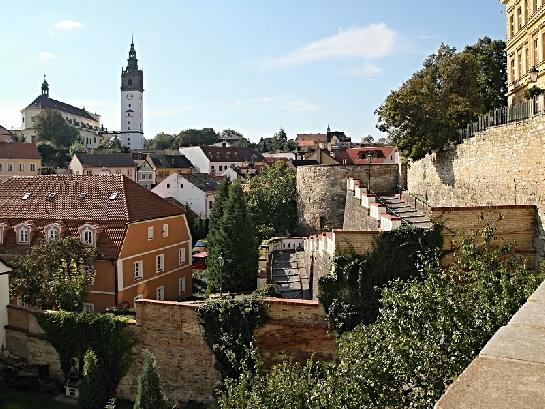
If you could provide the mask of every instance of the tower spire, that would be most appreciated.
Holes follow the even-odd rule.
[[[133,35],[131,33],[131,41],[128,60],[127,69],[131,68],[134,69],[138,69],[138,61],[136,57],[136,51],[135,51]]]
[[[49,85],[46,80],[46,76],[44,73],[44,80],[41,87],[42,93],[43,96],[47,98],[48,96],[49,98]]]

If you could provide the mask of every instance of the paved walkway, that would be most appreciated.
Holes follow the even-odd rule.
[[[497,331],[478,356],[449,388],[436,405],[436,409],[466,408],[476,409],[487,408],[510,409],[545,408],[545,281],[513,317],[508,324]]]
[[[278,290],[285,298],[300,299],[305,299],[309,298],[309,280],[306,274],[306,270],[304,264],[304,251],[287,250],[273,253],[272,258],[272,283],[275,284]]]

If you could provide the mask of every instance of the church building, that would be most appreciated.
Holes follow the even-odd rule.
[[[131,41],[129,55],[126,68],[122,70],[121,79],[121,129],[118,135],[121,145],[130,149],[144,149],[143,114],[143,71],[138,68],[138,62],[134,45],[134,41]]]

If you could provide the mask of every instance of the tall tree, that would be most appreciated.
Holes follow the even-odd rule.
[[[215,291],[220,290],[220,282],[222,290],[232,292],[239,292],[252,290],[256,288],[256,276],[258,264],[258,247],[253,223],[247,205],[241,182],[237,180],[230,184],[228,197],[221,206],[223,211],[220,220],[211,220],[211,231],[213,222],[215,228],[209,241],[209,258],[208,275],[210,290]],[[218,259],[220,253],[223,258],[225,264],[220,267]]]
[[[501,44],[483,41],[459,54],[454,48],[442,44],[438,51],[425,60],[423,68],[418,71],[397,90],[393,91],[376,111],[379,120],[378,129],[387,133],[398,148],[405,156],[414,159],[419,159],[431,152],[441,150],[457,139],[457,130],[495,106],[501,102],[503,89],[498,86],[498,80],[490,77],[495,77],[495,69],[506,65],[501,56]]]
[[[39,114],[37,118],[35,127],[37,134],[38,140],[52,143],[55,147],[68,149],[73,143],[77,141],[80,137],[79,131],[75,128],[69,125],[63,117],[57,111],[46,109]]]
[[[289,167],[282,161],[278,161],[262,173],[250,179],[248,195],[248,207],[255,223],[256,231],[259,241],[276,236],[289,236],[295,231],[297,222],[297,208],[296,173],[294,169]]]
[[[150,351],[144,349],[143,356],[143,366],[141,375],[139,379],[137,394],[133,408],[134,409],[167,409],[167,400],[160,386],[160,380],[155,357]]]
[[[156,150],[172,150],[177,149],[175,137],[172,135],[161,132],[157,134],[151,139],[146,141],[146,148]]]
[[[200,130],[194,129],[188,129],[180,132],[176,137],[176,148],[181,147],[215,144],[218,140],[218,135],[213,128],[204,128]]]
[[[11,292],[15,296],[20,296],[23,301],[44,310],[51,309],[73,311],[81,311],[89,289],[94,277],[93,267],[96,256],[96,251],[93,247],[82,244],[77,238],[68,237],[61,240],[50,240],[31,246],[28,251],[14,260],[14,272],[10,279]]]
[[[218,261],[219,257],[223,252],[223,244],[225,240],[222,227],[222,220],[225,209],[225,206],[229,196],[229,190],[231,182],[228,178],[224,178],[220,184],[209,219],[209,228],[207,237],[208,245],[207,271],[209,283],[209,290],[213,292],[220,289],[215,285],[219,283],[219,276],[221,268]],[[214,285],[210,284],[213,280]]]

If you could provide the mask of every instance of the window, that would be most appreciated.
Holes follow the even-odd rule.
[[[522,13],[522,9],[520,6],[517,10],[517,16],[518,26],[518,30],[520,30],[521,29],[523,25]]]
[[[164,254],[161,254],[156,256],[156,272],[158,273],[164,271]]]
[[[221,164],[219,167],[219,171],[222,171],[222,167]]]
[[[164,286],[161,286],[156,289],[156,299],[160,301],[163,301],[164,299]]]
[[[30,171],[33,172],[36,170],[36,165],[33,163],[31,163],[30,166]],[[0,165],[0,169],[1,171],[1,167]]]
[[[533,0],[533,12],[535,13],[538,9],[538,0]]]
[[[185,247],[181,247],[180,249],[179,247],[179,264],[180,266],[184,264],[185,264],[186,260],[185,255]]]
[[[214,170],[215,169],[214,165],[211,165],[211,170]]]
[[[183,189],[183,184],[180,184],[180,188]],[[1,169],[1,164],[0,166],[0,171]]]
[[[19,166],[19,170],[20,172],[24,172],[25,168],[24,164],[22,163],[20,163]]]
[[[88,175],[92,175],[92,171],[91,170],[87,170],[86,173]]]
[[[29,242],[29,229],[26,227],[22,226],[17,229],[17,239],[18,243],[20,243],[25,244]]]
[[[515,33],[515,28],[514,15],[511,15],[510,18],[510,37],[513,37]]]
[[[86,312],[94,312],[94,304],[90,303],[83,303],[83,311]]]
[[[209,209],[211,210],[213,206],[213,201],[209,201]]]
[[[149,227],[148,228],[148,240],[152,240],[154,237],[154,228],[155,227],[151,226]]]
[[[514,82],[515,80],[515,61],[514,57],[511,61],[510,74],[510,78],[511,82]]]
[[[130,102],[128,105],[129,109],[131,106]]]
[[[523,68],[522,63],[522,56],[521,51],[519,51],[518,56],[518,66],[517,79],[521,79],[522,77]]]
[[[181,294],[185,293],[186,289],[186,281],[185,277],[183,277],[179,279],[179,294]]]
[[[167,188],[170,188],[170,184],[168,182],[167,184]]]
[[[83,226],[80,230],[80,239],[83,244],[90,245],[94,245],[95,243],[95,233],[93,228],[89,226]]]
[[[8,172],[12,172],[13,170],[13,165],[12,163],[8,163],[7,168]]]
[[[58,228],[54,227],[49,227],[51,228],[47,229],[47,233],[46,234],[47,240],[58,240],[60,235],[59,236],[59,232]]]
[[[169,225],[167,224],[163,224],[162,231],[163,238],[164,237],[168,237],[169,231]]]
[[[132,177],[132,170],[130,169],[127,170],[127,175],[128,177]]]
[[[143,277],[143,261],[137,261],[133,263],[133,275],[135,280],[139,279]]]

